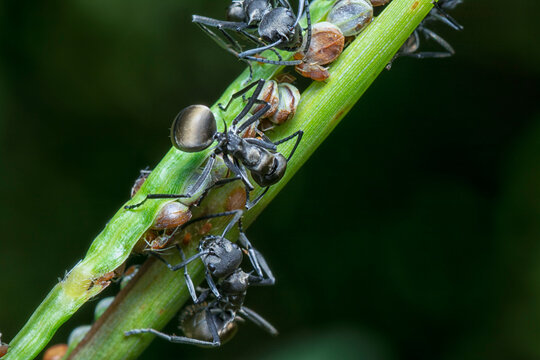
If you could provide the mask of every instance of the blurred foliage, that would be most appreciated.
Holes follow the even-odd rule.
[[[536,18],[540,5],[537,1],[468,0],[452,14],[466,27],[463,33],[454,33],[443,27],[436,28],[456,48],[457,56],[442,60],[398,59],[391,71],[383,73],[327,141],[247,233],[266,256],[279,279],[276,288],[251,290],[246,304],[271,321],[282,333],[277,339],[270,338],[250,324],[244,325],[236,338],[221,349],[207,350],[155,341],[142,359],[280,358],[443,359],[531,359],[540,357],[540,90],[540,48],[534,44],[540,33]],[[6,341],[13,337],[55,282],[83,256],[91,241],[126,198],[140,168],[155,165],[170,146],[167,127],[178,110],[191,103],[212,103],[243,66],[190,23],[191,13],[222,17],[227,0],[180,1],[106,0],[42,1],[4,1],[0,6],[0,168],[0,222],[4,235],[0,243],[0,329]],[[92,319],[93,305],[87,306],[57,333],[56,342],[65,342],[71,329]],[[175,332],[175,323],[165,330]]]

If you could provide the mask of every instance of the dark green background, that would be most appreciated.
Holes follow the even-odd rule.
[[[142,359],[233,359],[540,359],[540,55],[539,1],[469,0],[453,13],[466,28],[461,34],[440,26],[440,33],[454,45],[457,56],[442,60],[399,59],[390,72],[384,71],[345,119],[248,232],[254,244],[266,255],[279,280],[273,289],[252,289],[246,303],[273,323],[282,334],[272,339],[251,324],[244,325],[235,339],[219,350],[207,350],[155,341]],[[0,228],[0,330],[9,341],[56,282],[79,260],[107,221],[128,198],[129,189],[140,168],[154,166],[169,148],[168,126],[179,109],[193,103],[212,104],[243,66],[189,22],[192,13],[221,17],[228,0],[111,0],[35,1],[8,1],[0,4]],[[90,322],[94,304],[87,305],[58,332],[55,342],[64,342],[73,327]]]

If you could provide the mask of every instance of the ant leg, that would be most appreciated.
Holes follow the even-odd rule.
[[[294,137],[298,137],[295,144],[288,158],[287,157],[287,161],[291,161],[290,160],[294,154],[301,140],[303,135],[303,131],[300,130],[287,137],[277,141],[274,143],[277,145],[284,143],[294,138]]]
[[[247,180],[248,178],[247,170],[246,169],[240,162],[237,158],[233,158],[233,162],[235,166],[239,169],[240,173],[240,174],[243,178]],[[250,184],[251,186],[251,183]]]
[[[295,26],[299,21],[300,18],[303,14],[299,11],[303,11],[302,7],[300,6],[305,4],[305,11],[307,22],[307,34],[306,43],[303,52],[305,55],[308,51],[310,46],[312,35],[311,17],[309,8],[309,4],[308,0],[303,1],[301,0],[299,2],[299,8],[297,16],[297,18]]]
[[[216,347],[221,345],[218,337],[217,343],[215,340],[212,342],[190,338],[181,336],[169,335],[156,330],[151,328],[144,328],[140,329],[136,329],[124,332],[124,336],[128,336],[140,334],[149,333],[173,343],[187,344],[194,345],[209,347]]]
[[[270,187],[269,185],[268,187],[266,187],[264,191],[251,202],[249,200],[246,204],[246,209],[250,209],[256,205],[263,197],[268,191]]]
[[[266,320],[263,318],[258,314],[252,310],[244,306],[242,306],[239,311],[240,314],[244,317],[263,329],[271,335],[274,336],[278,335],[278,331]]]
[[[271,60],[269,59],[252,56],[245,56],[242,58],[252,61],[262,63],[277,65],[289,66],[293,66],[298,65],[302,63],[302,60],[282,61]]]
[[[230,125],[235,129],[235,133],[238,134],[244,129],[259,118],[253,121],[247,126],[241,125],[239,129],[236,129],[236,126],[240,120],[244,118],[255,104],[264,104],[263,108],[268,104],[267,110],[260,115],[265,113],[269,109],[270,105],[266,101],[260,100],[258,98],[263,88],[265,83],[265,79],[261,79],[249,85],[257,84],[257,86],[249,99],[247,103],[239,114],[235,118]],[[254,117],[252,116],[250,119]]]
[[[236,175],[240,177],[245,186],[248,193],[254,189],[253,185],[252,185],[248,179],[246,174],[240,170],[240,168],[231,161],[228,156],[224,156],[223,159],[227,167]]]
[[[440,58],[449,57],[455,54],[455,50],[453,48],[448,42],[431,30],[423,27],[422,31],[427,39],[432,39],[444,48],[447,52],[419,52],[406,55],[407,56],[417,58]]]
[[[202,216],[188,221],[177,228],[183,228],[196,222],[212,219],[225,216],[234,215],[234,216],[225,228],[221,236],[223,238],[230,230],[234,224],[238,222],[241,218],[243,214],[243,210],[237,209],[239,210],[234,210],[223,212]],[[191,261],[189,261],[188,261],[180,265],[174,267],[179,267],[184,266]],[[218,237],[212,236],[207,236],[206,238],[216,238]],[[198,256],[194,255],[192,261]]]
[[[215,162],[215,158],[216,154],[214,152],[209,158],[206,165],[201,174],[194,183],[188,190],[185,194],[149,194],[140,202],[136,204],[123,206],[124,208],[130,210],[138,207],[142,205],[149,199],[171,199],[190,198],[199,191],[210,174],[212,168]]]
[[[243,228],[241,219],[238,219],[238,224],[239,234],[238,241],[242,247],[244,247],[248,252],[248,256],[253,267],[260,278],[264,276],[260,266],[258,257],[256,252],[249,240],[245,234]]]
[[[451,16],[450,16],[437,2],[433,3],[435,10],[436,8],[436,13],[430,15],[436,18],[438,20],[446,24],[455,30],[459,31],[463,30],[463,26],[460,24]]]
[[[266,50],[268,50],[277,46],[283,42],[283,41],[284,40],[280,39],[279,40],[273,43],[263,46],[245,51],[239,54],[238,55],[239,58],[243,58],[254,55],[258,54]]]
[[[176,265],[172,265],[159,254],[153,251],[149,253],[153,256],[157,258],[161,261],[172,271],[176,271],[182,268],[184,268],[190,263],[200,257],[208,253],[205,252],[200,252],[192,256],[186,260],[185,261],[184,256],[182,256],[183,260],[182,262]],[[180,249],[179,249],[178,245],[176,245],[180,252],[182,250]],[[183,252],[180,253],[183,255]]]
[[[188,266],[184,266],[184,276],[186,284],[188,288],[188,290],[195,304],[197,304],[198,299],[192,279],[188,272],[187,267]],[[180,254],[182,259],[182,262],[185,263],[186,261],[185,255],[183,251],[179,245],[177,243],[176,247]]]
[[[249,76],[248,79],[242,84],[246,84],[252,81],[253,77],[253,68],[250,62],[246,60],[247,61],[243,61],[248,65],[249,72]]]
[[[263,271],[266,275],[266,277],[267,278],[259,279],[257,285],[267,286],[271,286],[275,284],[276,279],[262,254],[257,250],[254,251],[256,252],[259,262],[259,263]]]
[[[386,66],[386,70],[390,70],[395,60],[401,57],[408,56],[415,53],[416,49],[418,49],[420,45],[420,41],[419,32],[423,30],[423,26],[419,26],[418,28],[413,31],[413,32],[396,53],[389,62]]]
[[[240,31],[240,32],[245,38],[253,43],[258,46],[264,46],[267,45],[258,38],[251,34],[250,34],[244,30]],[[271,49],[267,49],[273,52],[278,58],[279,61],[282,61],[283,59],[282,57],[276,49],[272,48]]]
[[[244,29],[249,27],[248,23],[217,20],[212,18],[197,15],[193,15],[191,21],[199,25],[200,24],[217,28],[221,29],[225,29],[232,30],[238,32]]]
[[[220,294],[214,281],[208,269],[206,269],[205,274],[205,278],[208,285],[210,289],[214,295],[218,300],[222,298],[221,294]]]
[[[254,103],[264,103],[263,107],[250,117],[242,123],[239,128],[235,130],[236,134],[239,134],[252,124],[259,120],[270,108],[271,106],[268,102],[260,100],[255,100]]]
[[[220,103],[221,104],[217,104],[222,111],[226,111],[232,102],[239,97],[244,94],[256,85],[261,87],[261,88],[258,92],[256,97],[254,98],[257,98],[264,85],[265,80],[264,79],[260,79],[257,81],[253,82],[240,90],[232,94],[226,106],[224,106]],[[246,115],[249,110],[245,112],[242,117]],[[233,121],[232,125],[234,125],[236,121]],[[257,92],[257,88],[254,93]]]
[[[204,24],[197,22],[196,23],[199,27],[202,30],[222,48],[236,57],[238,57],[238,52],[232,49],[233,48],[230,47],[235,45],[226,42]],[[223,33],[225,31],[220,28],[220,29]]]
[[[219,346],[221,345],[221,341],[218,332],[214,317],[213,317],[211,312],[210,309],[206,308],[205,312],[206,314],[206,318],[207,324],[213,339],[212,346]]]
[[[194,205],[199,206],[206,196],[207,196],[211,189],[242,179],[240,177],[236,176],[236,177],[219,180],[207,188],[206,188],[204,192],[199,199]]]
[[[201,221],[206,220],[232,215],[234,214],[236,216],[232,219],[236,219],[232,222],[232,224],[227,225],[226,230],[223,234],[222,237],[226,234],[238,219],[242,216],[243,210],[233,210],[229,211],[223,212],[202,216],[195,219],[193,219],[180,226],[184,227],[191,224]]]
[[[267,138],[266,139],[250,138],[245,138],[244,140],[248,143],[252,144],[271,150],[275,151],[277,149],[275,145]]]

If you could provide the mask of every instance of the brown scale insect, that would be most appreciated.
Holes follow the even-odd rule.
[[[170,240],[172,236],[169,236],[168,231],[174,229],[190,220],[192,216],[191,211],[185,205],[175,201],[165,204],[160,210],[150,229],[143,235],[140,242],[140,246],[136,246],[136,250],[140,251],[144,248],[146,243],[153,250],[158,250],[164,248]],[[131,190],[131,198],[137,193],[152,171],[146,170],[141,170],[139,176],[135,182]]]
[[[273,124],[279,125],[290,119],[295,115],[300,99],[300,93],[296,87],[289,83],[279,83],[273,80],[265,81],[265,84],[261,92],[260,99],[267,102],[270,106],[269,110],[260,118],[263,120],[267,120]],[[251,112],[254,113],[262,109],[263,105],[261,105],[254,108]],[[268,128],[263,129],[267,130]]]
[[[385,5],[391,1],[392,0],[371,0],[371,3],[374,7],[381,6]]]
[[[326,67],[322,66],[329,64],[338,58],[344,49],[345,41],[345,37],[339,28],[335,25],[329,22],[322,22],[314,25],[312,31],[312,40],[309,49],[305,54],[300,52],[295,54],[293,58],[304,60],[301,64],[295,66],[295,70],[304,77],[310,78],[316,81],[324,81],[329,77],[329,73]]]
[[[43,360],[61,360],[67,352],[68,350],[68,345],[66,344],[56,344],[48,348],[43,357]]]

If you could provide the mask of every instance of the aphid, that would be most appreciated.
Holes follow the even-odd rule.
[[[329,64],[339,57],[343,50],[345,42],[345,38],[339,28],[335,25],[329,22],[322,22],[313,25],[313,36],[309,50],[305,53],[299,53],[295,54],[295,58],[302,59],[302,63],[296,66],[295,70],[303,76],[318,81],[325,81],[329,76],[329,72],[323,65]]]
[[[134,184],[131,189],[131,197],[135,196],[136,192],[137,193],[148,177],[152,171],[147,168],[148,169],[140,170],[139,176],[134,183]]]
[[[252,321],[273,335],[277,335],[277,330],[265,320],[253,311],[243,306],[248,285],[273,285],[275,281],[274,277],[261,254],[253,248],[244,233],[241,224],[242,210],[237,210],[203,217],[192,221],[194,222],[227,215],[235,215],[229,223],[221,236],[206,236],[200,243],[198,253],[186,260],[183,251],[177,246],[183,260],[180,264],[174,266],[170,264],[158,254],[154,254],[173,271],[183,268],[187,286],[195,304],[185,309],[180,316],[180,326],[186,336],[173,336],[162,333],[154,329],[137,329],[126,332],[125,336],[144,333],[151,333],[172,342],[210,347],[219,346],[232,338],[236,330],[237,323],[245,318]],[[206,279],[210,289],[204,290],[201,295],[197,296],[193,283],[187,271],[187,265],[200,257],[206,269]],[[243,251],[239,246],[227,240],[224,236],[235,223],[239,224],[239,242],[245,249],[256,272],[257,276],[244,272],[240,267],[243,256]],[[214,295],[214,300],[208,303],[205,302],[210,294]],[[220,281],[215,282],[214,277]]]
[[[419,59],[430,58],[444,58],[449,57],[455,54],[453,47],[441,37],[425,26],[430,22],[441,21],[455,30],[461,31],[463,27],[445,11],[453,9],[463,1],[461,0],[440,0],[436,3],[434,3],[434,7],[427,16],[414,31],[405,42],[387,66],[387,70],[391,68],[393,61],[399,57],[405,56]],[[420,47],[420,39],[422,35],[427,40],[432,40],[439,44],[445,51],[418,51]]]
[[[376,7],[385,5],[391,1],[392,0],[371,0],[371,5],[372,3],[373,7]]]
[[[43,360],[61,360],[67,352],[68,350],[68,345],[66,344],[56,344],[46,349],[48,350],[44,353]]]
[[[227,11],[227,22],[197,15],[193,15],[192,20],[207,34],[223,48],[248,64],[250,68],[250,82],[252,70],[249,61],[253,61],[278,65],[297,65],[299,61],[285,61],[275,49],[294,52],[300,49],[303,43],[302,29],[298,22],[305,13],[307,20],[306,51],[309,46],[311,35],[311,23],[308,0],[299,0],[299,7],[296,15],[294,15],[292,8],[287,0],[233,0]],[[226,31],[233,31],[244,40],[257,46],[256,48],[245,51],[238,41]],[[278,60],[272,60],[256,56],[266,50],[272,50],[276,55]],[[223,37],[219,36],[209,28],[216,28]]]
[[[132,209],[142,205],[147,199],[192,199],[195,194],[208,192],[210,188],[232,181],[241,180],[245,186],[247,195],[254,187],[248,178],[248,170],[254,181],[262,187],[266,187],[265,191],[255,200],[246,204],[247,209],[258,202],[270,186],[278,182],[284,175],[288,162],[293,155],[303,135],[303,131],[298,131],[287,137],[274,142],[261,133],[259,138],[242,138],[241,134],[251,125],[260,119],[270,108],[270,104],[258,98],[265,83],[262,79],[251,84],[234,94],[227,105],[221,108],[224,112],[235,98],[240,97],[256,85],[254,92],[241,112],[235,117],[230,128],[225,127],[223,132],[217,131],[216,118],[210,109],[203,105],[192,105],[182,110],[175,119],[171,128],[171,139],[174,147],[185,152],[198,152],[209,148],[213,143],[217,142],[212,153],[209,157],[204,168],[184,194],[148,194],[144,200],[136,204],[126,206],[125,209]],[[208,186],[208,179],[216,161],[218,154],[235,177],[219,180]],[[296,142],[288,158],[277,152],[277,145],[286,142],[296,137]],[[255,104],[265,105],[254,114],[243,120]]]
[[[327,17],[326,21],[327,21],[339,27],[344,36],[356,36],[373,20],[373,6],[369,0],[340,0],[334,4]]]
[[[260,117],[263,119],[267,119],[274,124],[281,124],[293,117],[295,113],[300,100],[300,93],[296,87],[288,83],[279,83],[273,80],[267,81],[261,92],[260,99],[270,104],[270,109]],[[250,113],[255,113],[265,105],[261,105],[252,109]]]
[[[172,202],[164,205],[160,210],[151,227],[143,236],[142,240],[153,250],[161,249],[168,243],[171,237],[167,235],[167,230],[174,229],[191,219],[192,214],[188,206],[178,202]],[[135,182],[131,190],[131,197],[135,196],[150,174],[150,170],[145,169],[140,171],[140,175]],[[138,250],[142,250],[139,245]]]

